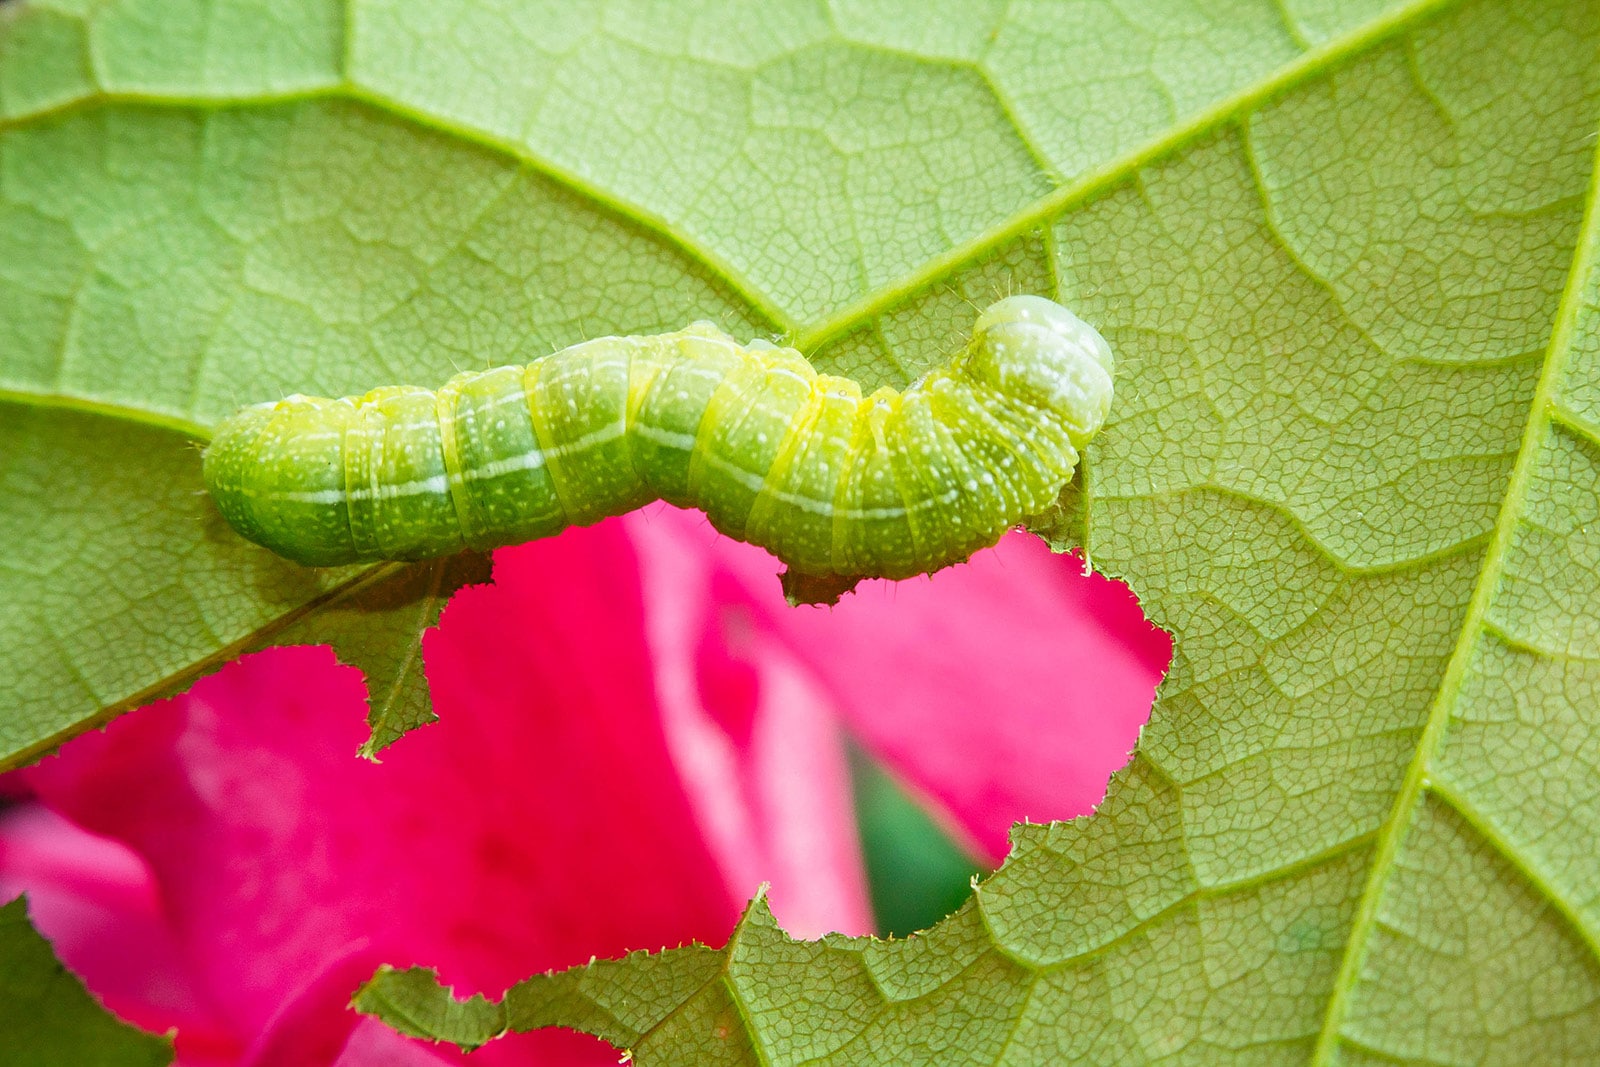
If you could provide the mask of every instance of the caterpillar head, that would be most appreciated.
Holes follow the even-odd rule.
[[[1075,445],[1081,447],[1102,425],[1111,404],[1114,362],[1110,347],[1097,331],[1056,302],[1038,296],[1020,295],[999,300],[977,318],[967,361],[967,374],[1004,394],[1053,413],[1063,420]]]

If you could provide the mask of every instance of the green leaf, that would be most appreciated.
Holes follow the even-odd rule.
[[[726,950],[689,949],[528,981],[511,1000],[456,1016],[415,978],[385,1015],[439,1036],[485,1039],[503,1025],[574,1025],[630,1047],[641,1064],[715,1055],[730,1062],[1593,1062],[1600,1057],[1600,754],[1595,711],[1600,684],[1600,295],[1591,157],[1600,123],[1600,9],[1593,0],[1284,0],[886,4],[537,5],[523,2],[27,0],[0,8],[0,565],[9,577],[0,619],[0,747],[17,759],[281,633],[311,640],[337,596],[356,597],[330,625],[369,670],[400,660],[452,581],[390,571],[308,574],[238,543],[208,511],[191,442],[236,404],[295,390],[338,393],[532,356],[589,335],[674,328],[704,316],[739,334],[786,332],[828,369],[902,384],[936,359],[971,321],[970,303],[1007,291],[1055,292],[1109,337],[1120,356],[1114,421],[1091,452],[1086,485],[1041,526],[1134,585],[1151,617],[1177,635],[1176,661],[1138,755],[1094,818],[1018,831],[1012,858],[955,917],[908,942],[787,942],[758,904]],[[392,706],[394,730],[423,716],[415,688]]]
[[[5,1049],[5,1062],[12,1067],[58,1067],[67,1063],[79,1067],[160,1067],[173,1061],[171,1040],[149,1034],[118,1020],[89,995],[81,983],[55,957],[48,943],[28,921],[26,898],[20,897],[0,906],[0,1048]]]
[[[360,1011],[380,1016],[402,1034],[451,1042],[471,1050],[511,1030],[530,1030],[560,1024],[597,1034],[617,1045],[633,1047],[666,1014],[680,1013],[692,1033],[702,1033],[710,1039],[694,1048],[676,1045],[676,1034],[665,1037],[684,1058],[665,1061],[677,1063],[750,1062],[751,1045],[726,988],[717,980],[724,967],[723,954],[696,944],[653,955],[636,951],[622,960],[592,962],[590,966],[519,983],[497,1004],[479,995],[459,1002],[429,968],[383,969],[357,992],[351,1005]],[[764,917],[768,938],[786,940],[773,922],[759,895],[749,914]]]

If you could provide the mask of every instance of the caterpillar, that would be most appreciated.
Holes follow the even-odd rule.
[[[830,602],[865,577],[902,578],[956,564],[1055,500],[1112,403],[1113,357],[1101,334],[1053,300],[1013,295],[981,312],[968,345],[902,392],[885,387],[865,396],[851,379],[817,373],[797,351],[758,341],[743,346],[708,322],[661,335],[594,338],[522,365],[458,374],[436,391],[404,385],[337,399],[298,395],[247,407],[221,421],[203,455],[203,479],[224,518],[242,536],[291,560],[314,566],[425,558],[528,541],[632,510],[656,499],[702,509],[719,532],[766,548],[787,565],[783,586],[792,601]]]

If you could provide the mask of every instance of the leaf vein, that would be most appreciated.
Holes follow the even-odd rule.
[[[1442,745],[1479,634],[1483,633],[1491,600],[1498,585],[1540,449],[1549,431],[1552,401],[1565,372],[1584,284],[1600,258],[1600,156],[1598,152],[1591,167],[1587,206],[1544,367],[1531,402],[1529,419],[1468,613],[1395,804],[1379,833],[1377,850],[1339,972],[1329,998],[1323,1028],[1311,1062],[1318,1067],[1332,1063],[1349,999],[1359,980],[1360,969],[1384,891],[1427,784],[1428,769]]]

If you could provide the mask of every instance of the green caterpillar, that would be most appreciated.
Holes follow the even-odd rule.
[[[788,565],[784,586],[793,600],[830,601],[865,577],[903,578],[957,563],[1055,500],[1112,403],[1113,358],[1103,337],[1064,308],[1039,296],[1001,299],[978,317],[970,344],[903,392],[883,387],[865,398],[853,380],[817,373],[797,351],[758,342],[743,346],[706,322],[669,334],[592,339],[527,364],[459,374],[436,391],[400,385],[340,399],[301,396],[250,406],[222,421],[204,455],[204,479],[223,516],[243,536],[301,564],[323,566],[382,560],[413,560],[528,541],[637,508],[655,499],[702,509],[723,534],[765,547]]]

